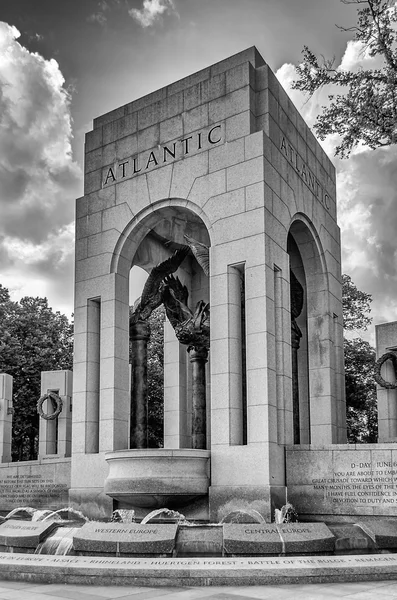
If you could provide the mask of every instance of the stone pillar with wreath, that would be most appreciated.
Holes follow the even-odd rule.
[[[378,359],[375,364],[374,375],[377,385],[378,431],[378,442],[382,443],[393,442],[397,442],[397,335],[397,322],[392,322],[388,323],[383,323],[375,326],[376,334],[376,347]]]
[[[39,430],[39,459],[50,456],[65,457],[71,456],[72,400],[73,375],[71,371],[65,370],[60,371],[47,371],[41,373],[41,396],[37,404],[37,410],[40,417]]]
[[[0,373],[0,463],[11,462],[12,425],[13,408],[12,404],[13,382],[13,378],[11,375],[4,373]]]

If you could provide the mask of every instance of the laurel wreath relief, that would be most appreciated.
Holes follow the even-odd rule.
[[[384,379],[381,374],[381,369],[384,363],[391,359],[393,365],[396,379],[397,367],[397,352],[388,352],[384,354],[376,361],[374,371],[374,377],[377,383],[381,386],[387,389],[397,389],[397,379],[393,382],[389,382]]]
[[[46,420],[53,420],[58,417],[62,410],[63,404],[62,400],[59,395],[54,392],[49,392],[41,396],[37,403],[37,411],[40,417]],[[51,400],[52,404],[55,409],[53,413],[44,413],[43,409],[43,405],[46,400]]]

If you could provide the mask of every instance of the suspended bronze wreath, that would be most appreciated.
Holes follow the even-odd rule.
[[[42,395],[37,404],[37,411],[40,417],[46,420],[53,420],[57,418],[61,412],[63,404],[62,400],[59,395],[54,392],[47,392],[49,393]],[[44,413],[43,409],[43,405],[46,400],[51,400],[52,404],[55,409],[53,413]]]
[[[394,368],[395,373],[397,373],[397,352],[388,352],[384,354],[376,361],[374,371],[374,377],[377,383],[381,386],[387,389],[397,389],[397,379],[393,382],[387,382],[381,375],[381,370],[382,366],[386,361],[391,360]]]

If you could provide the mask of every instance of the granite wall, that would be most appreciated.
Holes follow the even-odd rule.
[[[317,517],[324,514],[328,520],[342,520],[346,517],[353,520],[358,516],[368,516],[379,515],[392,517],[396,516],[397,496],[397,444],[365,444],[336,445],[320,447],[308,446],[294,446],[286,448],[287,481],[288,499],[294,506],[301,517],[308,520],[310,515]]]
[[[71,458],[47,458],[36,461],[27,461],[20,463],[6,463],[0,464],[0,511],[3,515],[18,507],[27,507],[56,510],[70,506],[68,494],[70,486]]]

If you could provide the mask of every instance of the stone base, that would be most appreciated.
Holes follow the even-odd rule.
[[[263,516],[266,522],[270,522],[274,520],[274,512],[276,508],[280,509],[286,502],[286,486],[210,486],[209,495],[210,521],[215,523],[219,522],[231,512],[237,510],[241,511],[256,510]]]
[[[80,488],[72,488],[69,492],[69,506],[80,511],[91,520],[107,520],[111,518],[114,508],[112,499],[104,493],[102,488],[90,488],[86,489]]]
[[[128,585],[157,587],[166,586],[188,586],[251,585],[311,583],[389,580],[397,580],[397,556],[392,554],[367,556],[353,555],[347,556],[287,557],[253,558],[245,557],[223,558],[135,558],[63,556],[12,554],[0,554],[0,579],[61,584],[69,583],[101,585]]]
[[[190,449],[161,449],[132,449],[119,451],[107,452],[105,456],[109,466],[109,474],[105,481],[104,489],[107,494],[119,502],[120,506],[133,507],[140,507],[151,510],[162,508],[178,509],[190,504],[200,497],[206,497],[208,492],[209,478],[209,462],[210,452],[206,450]]]

